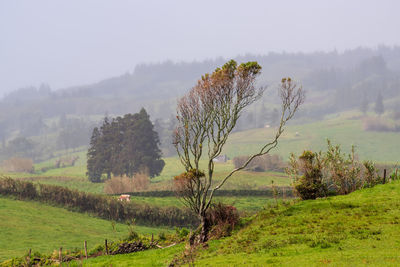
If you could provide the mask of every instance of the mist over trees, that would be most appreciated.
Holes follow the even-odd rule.
[[[91,131],[99,122],[106,112],[115,116],[136,112],[143,106],[153,120],[161,142],[161,149],[165,155],[172,155],[174,150],[171,144],[171,136],[176,114],[174,108],[178,97],[190,88],[202,74],[226,62],[223,58],[198,62],[170,62],[138,65],[133,71],[92,84],[56,90],[44,83],[38,86],[28,86],[15,91],[5,96],[0,102],[0,140],[2,144],[0,154],[3,159],[11,156],[4,149],[10,141],[17,137],[23,137],[33,140],[41,147],[40,151],[44,151],[38,159],[44,159],[57,150],[66,149],[76,149],[89,144]],[[245,55],[234,58],[237,62],[256,61],[263,66],[263,72],[259,78],[258,85],[273,87],[279,83],[281,77],[288,75],[300,81],[307,90],[308,98],[303,108],[297,115],[296,119],[318,120],[328,114],[349,109],[356,109],[364,112],[365,103],[360,103],[367,98],[372,110],[379,91],[382,96],[386,111],[395,110],[400,104],[400,47],[381,46],[375,49],[359,48],[339,53],[335,51],[329,52],[301,53],[270,53],[266,55]],[[260,101],[244,112],[234,131],[277,125],[279,101],[268,88]],[[68,122],[67,126],[58,123],[63,116]],[[390,104],[384,101],[390,98]]]

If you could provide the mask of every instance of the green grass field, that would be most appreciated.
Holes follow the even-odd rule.
[[[114,229],[112,222],[92,217],[88,215],[69,211],[64,209],[50,206],[35,202],[20,201],[8,198],[0,197],[0,261],[17,256],[21,256],[27,252],[29,248],[42,253],[50,253],[60,247],[67,249],[82,248],[84,240],[87,240],[89,249],[93,247],[97,244],[104,242],[104,239],[117,240],[128,235],[128,226],[124,224],[116,223]],[[144,234],[157,233],[161,231],[169,231],[167,229],[136,226],[135,229],[138,233]]]
[[[275,203],[275,199],[268,197],[257,196],[235,197],[229,197],[225,196],[223,197],[215,197],[213,202],[221,202],[225,204],[234,206],[241,212],[253,213],[261,210],[268,206],[269,206]],[[130,197],[133,201],[141,203],[152,204],[159,206],[174,206],[183,207],[184,205],[178,198],[174,197],[135,197]],[[277,199],[278,203],[282,201],[282,199]]]
[[[289,205],[282,205],[264,210],[252,217],[248,224],[228,238],[209,241],[209,249],[200,249],[196,255],[195,266],[305,266],[400,266],[400,182],[395,182],[391,184],[379,185],[371,189],[364,189],[345,196],[330,197],[326,199],[303,201]],[[84,266],[127,266],[133,262],[138,266],[164,266],[172,259],[173,255],[178,255],[183,249],[182,245],[162,250],[153,250],[114,257],[101,257],[84,262]]]
[[[362,160],[366,159],[378,162],[390,162],[395,163],[400,161],[400,133],[392,132],[372,132],[363,130],[363,124],[359,112],[347,112],[347,113],[331,115],[324,120],[316,122],[300,125],[292,125],[288,126],[279,142],[278,147],[271,152],[281,155],[283,158],[287,158],[291,152],[299,154],[304,150],[309,149],[317,151],[326,149],[326,140],[329,139],[335,144],[340,144],[343,150],[349,152],[351,149],[351,145],[355,145],[358,154]],[[229,140],[224,151],[229,157],[234,157],[240,155],[253,153],[259,148],[261,143],[272,139],[275,131],[272,127],[264,129],[255,129],[233,134]]]

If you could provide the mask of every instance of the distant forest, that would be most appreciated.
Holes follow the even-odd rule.
[[[114,116],[138,112],[143,106],[147,111],[159,134],[164,155],[173,155],[173,149],[170,143],[170,137],[174,124],[176,100],[195,84],[204,73],[211,72],[218,66],[223,65],[228,59],[218,58],[213,60],[175,63],[170,61],[156,64],[144,64],[136,66],[133,72],[104,80],[94,84],[55,90],[45,83],[37,87],[32,86],[11,92],[0,100],[0,159],[16,156],[32,158],[36,161],[51,157],[55,151],[75,148],[88,145],[91,132],[105,116]],[[387,110],[400,111],[400,47],[381,46],[375,49],[359,48],[339,53],[335,51],[330,52],[300,53],[270,53],[266,55],[245,55],[234,58],[237,62],[256,61],[263,67],[259,84],[269,86],[262,99],[243,115],[242,119],[238,124],[237,130],[262,127],[267,124],[275,125],[279,111],[275,87],[282,77],[291,77],[303,85],[307,93],[306,103],[297,117],[297,121],[322,119],[324,115],[349,109],[353,109],[369,103],[374,103],[379,96],[383,98]]]

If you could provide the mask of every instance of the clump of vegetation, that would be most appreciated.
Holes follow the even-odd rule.
[[[114,177],[110,179],[105,182],[104,192],[108,194],[116,194],[127,193],[132,192],[143,191],[147,190],[150,184],[150,178],[144,173],[137,173],[132,178],[125,176],[120,176]]]
[[[323,182],[322,167],[322,163],[321,154],[310,152],[312,151],[304,151],[300,157],[298,162],[292,153],[290,160],[290,165],[292,168],[290,172],[295,175],[294,187],[299,195],[303,199],[315,199],[319,197],[325,196],[327,191],[327,186]],[[301,176],[297,175],[302,172]]]
[[[105,174],[109,180],[112,174],[115,176],[121,176],[125,175],[131,177],[140,172],[147,172],[150,178],[160,174],[165,164],[161,157],[161,152],[159,148],[159,138],[157,132],[154,131],[154,127],[145,109],[142,109],[139,113],[133,114],[127,114],[122,117],[115,118],[110,121],[106,116],[101,127],[93,130],[87,155],[87,175],[90,181],[95,182],[103,182],[102,174]]]
[[[266,171],[275,171],[282,172],[285,170],[286,164],[279,155],[272,155],[266,154],[253,159],[252,160],[248,165],[247,164],[246,170],[255,171],[265,172]],[[239,156],[234,158],[233,159],[233,163],[236,169],[237,168],[238,168],[244,164],[251,157],[249,156]]]
[[[395,168],[392,172],[390,176],[390,178],[392,181],[396,180],[400,180],[400,172],[398,168]]]
[[[358,160],[355,153],[355,147],[353,146],[350,154],[342,153],[339,145],[333,146],[329,139],[327,142],[328,146],[327,152],[323,153],[323,163],[322,167],[326,177],[327,177],[326,182],[331,190],[338,194],[347,194],[352,192],[363,187],[365,179],[361,175],[361,164]]]
[[[4,160],[2,166],[3,169],[8,172],[21,172],[32,173],[34,172],[34,168],[32,159],[28,158],[24,158],[14,157],[7,160]]]
[[[239,222],[239,214],[237,210],[234,206],[228,205],[221,203],[216,203],[211,206],[207,213],[207,220],[211,226],[211,230],[210,233],[212,237],[219,238],[229,236]]]
[[[326,152],[314,153],[310,151],[304,151],[298,160],[294,154],[291,155],[290,164],[286,171],[293,179],[294,188],[302,199],[313,199],[331,194],[337,194],[344,195],[365,187],[371,187],[384,182],[383,178],[378,175],[378,171],[373,162],[369,161],[360,162],[357,157],[355,151],[355,147],[353,146],[350,154],[342,153],[339,145],[334,146],[328,139],[328,147]]]
[[[364,119],[363,120],[363,128],[365,131],[369,131],[386,132],[395,131],[395,127],[391,125],[387,122],[381,118],[369,117]]]

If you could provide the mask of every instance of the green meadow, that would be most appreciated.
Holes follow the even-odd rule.
[[[386,132],[364,131],[362,118],[359,112],[346,112],[344,113],[331,115],[321,121],[298,125],[291,125],[287,127],[280,140],[277,148],[271,151],[287,159],[292,152],[298,154],[307,149],[317,151],[326,149],[326,142],[328,138],[335,144],[341,145],[343,151],[350,152],[352,145],[355,145],[357,153],[362,160],[372,160],[376,162],[398,163],[400,160],[400,133],[396,132]],[[275,129],[273,128],[255,129],[236,133],[232,135],[227,144],[224,151],[229,157],[234,157],[240,155],[253,153],[259,149],[260,145],[264,142],[272,139],[275,133]]]
[[[0,197],[0,261],[25,254],[31,248],[33,252],[49,253],[62,247],[68,250],[77,248],[82,249],[84,240],[88,242],[89,249],[100,243],[104,242],[104,239],[113,240],[117,240],[127,236],[129,231],[127,225],[96,218],[86,214],[68,211],[65,209],[46,205],[42,203],[27,201],[21,201],[4,197]],[[168,229],[147,227],[143,226],[135,226],[135,231],[141,234],[145,234],[158,233],[162,231],[168,231]]]

